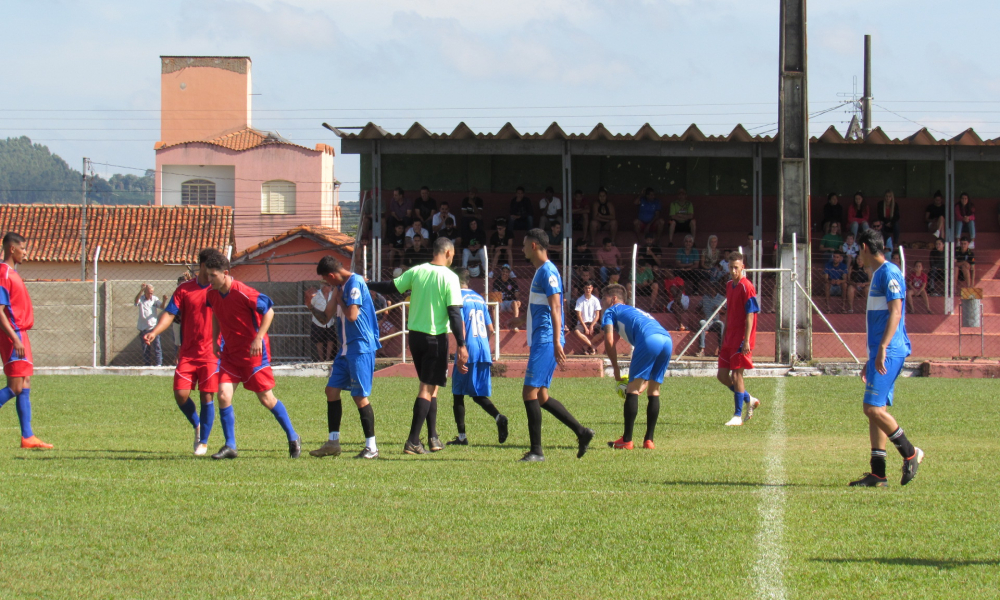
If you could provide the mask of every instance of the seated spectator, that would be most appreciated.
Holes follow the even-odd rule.
[[[902,272],[902,256],[898,247],[893,250],[891,254],[890,261],[898,267]],[[904,275],[905,278],[905,272]]]
[[[388,307],[388,301],[383,295],[369,288],[370,297],[371,297],[378,322],[379,330],[379,335],[387,335],[395,330],[395,326],[391,319],[390,315],[393,311],[378,312]],[[385,356],[384,351],[380,349],[376,351],[376,356]]]
[[[405,243],[406,247],[412,246],[413,238],[418,235],[422,237],[426,243],[430,238],[430,232],[424,228],[422,220],[418,218],[413,220],[411,227],[406,231],[405,236],[406,238]]]
[[[746,245],[744,249],[744,265],[745,269],[759,268],[753,265],[754,255],[753,249],[755,240],[753,232],[747,233]]]
[[[482,276],[482,266],[487,257],[485,249],[478,238],[473,238],[469,240],[468,246],[463,250],[462,266],[469,269],[470,277],[475,278]]]
[[[602,282],[608,282],[610,269],[621,267],[621,254],[617,247],[613,246],[611,238],[607,237],[603,241],[603,247],[594,251],[595,260],[600,269],[600,275]]]
[[[820,246],[821,250],[828,252],[839,252],[844,243],[844,240],[840,234],[840,222],[830,223],[830,230],[821,240]]]
[[[511,268],[509,264],[505,264],[501,266],[500,277],[495,279],[492,287],[494,292],[501,292],[501,299],[499,307],[502,312],[512,313],[514,318],[517,319],[520,313],[521,302],[518,298],[519,287],[517,281],[511,277]]]
[[[696,233],[696,221],[694,217],[693,203],[688,199],[685,189],[680,189],[677,194],[677,198],[671,202],[669,213],[669,224],[668,247],[673,247],[673,237],[676,232],[683,232],[692,234],[692,240]]]
[[[863,231],[869,229],[870,210],[867,202],[862,193],[859,191],[854,194],[852,203],[848,210],[848,225],[852,234],[857,237],[859,229]]]
[[[726,280],[731,278],[729,267],[728,253],[722,253],[719,258],[715,266],[709,271],[708,280],[711,283],[724,283]]]
[[[684,243],[682,248],[677,250],[675,254],[674,267],[677,275],[690,285],[692,290],[695,290],[701,278],[697,268],[700,266],[700,254],[698,250],[694,248],[694,239],[693,235],[689,234],[684,237]]]
[[[573,291],[570,297],[583,293],[582,290],[583,284],[589,281],[593,283],[595,288],[595,295],[600,296],[599,292],[600,288],[595,279],[595,270],[593,266],[588,266],[580,267],[574,266],[575,273],[573,278],[574,286]]]
[[[393,227],[388,240],[389,244],[388,267],[391,268],[397,264],[402,266],[405,251],[408,239],[404,231],[404,225],[400,222],[396,222]]]
[[[476,220],[472,220],[468,224],[467,228],[461,232],[462,240],[469,240],[474,238],[479,240],[481,245],[485,245],[486,237],[488,232],[482,229],[480,222]]]
[[[655,228],[655,239],[659,240],[662,234],[665,223],[664,219],[661,217],[662,207],[660,200],[655,197],[655,190],[651,187],[647,187],[640,196],[634,200],[634,205],[639,207],[637,211],[637,216],[633,223],[636,239],[643,239],[643,234],[651,234]]]
[[[710,281],[712,277],[712,272],[717,269],[720,260],[723,254],[718,248],[718,237],[715,235],[710,235],[707,240],[706,249],[701,253],[699,269],[702,273],[703,280]]]
[[[827,313],[831,312],[830,301],[831,296],[839,296],[843,305],[847,292],[847,285],[848,267],[843,261],[844,256],[839,249],[831,257],[824,270],[824,275],[826,306]]]
[[[968,193],[962,192],[955,206],[955,237],[960,239],[963,235],[963,230],[967,230],[967,236],[970,240],[969,244],[969,248],[974,249],[976,233],[975,224],[975,208],[971,201]]]
[[[603,334],[599,325],[601,310],[601,301],[593,294],[594,286],[592,281],[588,281],[583,284],[583,294],[576,301],[575,308],[577,323],[573,330],[573,335],[585,345],[585,354],[590,355],[598,353],[593,346],[603,340]]]
[[[960,285],[964,283],[966,288],[973,285],[975,278],[975,259],[973,250],[970,247],[970,242],[969,237],[964,235],[959,242],[959,248],[955,250],[955,268],[958,274],[958,281]]]
[[[886,241],[885,246],[888,248],[899,245],[901,241],[900,226],[899,227],[900,214],[899,205],[895,200],[894,193],[890,190],[886,190],[883,200],[876,205],[876,214],[874,219],[882,222],[883,236]]]
[[[411,239],[412,246],[407,248],[404,254],[404,263],[406,267],[411,267],[431,261],[431,252],[428,243],[422,235],[414,235]]]
[[[650,297],[650,312],[655,311],[656,306],[659,293],[659,285],[656,281],[656,276],[653,269],[647,262],[639,266],[635,279],[636,287],[636,297],[643,296]]]
[[[849,262],[853,262],[860,252],[860,246],[856,243],[854,234],[848,233],[845,238],[844,242],[841,246],[840,250],[844,253],[847,261]]]
[[[506,258],[505,262],[509,264],[513,262],[513,237],[507,228],[507,224],[506,219],[498,218],[495,225],[496,230],[492,235],[489,241],[489,247],[493,249],[493,254],[491,260],[491,264],[495,265],[500,264],[501,255],[506,254]]]
[[[510,203],[510,217],[508,223],[512,230],[529,230],[534,227],[533,208],[531,201],[525,195],[525,191],[522,186],[518,186],[515,192],[515,196]]]
[[[463,199],[460,207],[461,221],[460,225],[463,236],[468,240],[471,236],[468,235],[472,222],[477,223],[477,229],[483,230],[483,200],[477,194],[477,188],[471,187],[466,198]]]
[[[598,202],[591,206],[590,228],[590,239],[595,245],[598,238],[598,233],[606,228],[613,245],[617,236],[618,225],[615,206],[608,201],[607,191],[602,187],[598,193]]]
[[[913,272],[907,277],[906,286],[906,296],[907,312],[914,313],[913,304],[913,298],[923,297],[927,313],[931,312],[927,291],[928,277],[924,271],[922,262],[916,261]]]
[[[419,198],[413,202],[413,219],[420,219],[422,223],[430,223],[433,216],[437,209],[436,201],[430,197],[430,192],[428,186],[423,186],[419,192]]]
[[[577,190],[574,192],[572,208],[573,227],[577,228],[576,222],[581,222],[580,230],[582,234],[581,238],[585,239],[589,236],[590,230],[590,207],[589,203],[584,197],[582,190]]]
[[[397,224],[402,225],[404,229],[412,223],[414,200],[404,199],[404,191],[400,186],[392,191],[392,198],[388,204],[387,215],[387,224],[386,231],[390,233],[393,232]]]
[[[829,234],[832,223],[843,224],[843,206],[839,204],[839,197],[837,193],[831,192],[828,196],[827,202],[823,208],[823,212],[822,227],[824,234]]]
[[[674,296],[670,292],[671,288],[678,287],[682,290],[685,288],[685,282],[682,278],[678,277],[674,271],[670,269],[664,269],[662,273],[663,279],[662,289],[666,291],[668,296],[668,300],[673,300]]]
[[[554,191],[552,187],[548,185],[545,189],[543,198],[540,200],[539,205],[541,213],[540,226],[543,230],[547,230],[552,223],[562,221],[562,207],[561,200],[553,195]]]
[[[646,264],[656,268],[662,266],[662,249],[654,242],[654,238],[650,234],[646,234],[644,238],[644,243],[639,247],[637,260],[639,264]]]
[[[929,281],[928,283],[930,295],[937,296],[943,295],[944,289],[945,260],[944,253],[944,240],[941,238],[937,238],[934,243],[934,248],[930,251],[929,260]]]
[[[438,210],[433,216],[431,222],[431,228],[433,233],[438,234],[442,228],[449,227],[457,231],[458,227],[458,222],[454,214],[450,213],[450,207],[448,202],[441,202]]]
[[[927,206],[925,210],[925,220],[927,223],[927,230],[933,233],[935,238],[944,236],[946,224],[946,207],[944,203],[943,194],[937,190],[934,194],[932,203]]]
[[[854,300],[856,296],[860,296],[864,299],[869,283],[869,276],[860,257],[855,257],[851,264],[849,276],[848,294],[847,299],[848,313],[854,314]]]
[[[575,269],[577,269],[594,266],[594,259],[592,251],[588,247],[588,245],[585,239],[575,240],[575,248],[572,255],[572,262]]]
[[[562,223],[558,221],[554,221],[551,228],[548,232],[549,240],[548,251],[550,260],[555,263],[561,261],[563,241]]]
[[[451,240],[456,248],[460,247],[462,242],[462,238],[455,222],[453,219],[448,219],[444,221],[444,225],[437,230],[433,235],[434,239],[442,237]]]
[[[716,351],[716,357],[723,341],[725,324],[723,318],[723,311],[719,311],[719,315],[714,312],[727,300],[724,292],[724,283],[716,282],[709,285],[708,290],[699,303],[698,307],[702,312],[703,317],[699,322],[701,333],[699,340],[699,350],[696,356],[701,357],[705,356],[706,338],[708,332],[713,330],[718,332],[718,345]]]
[[[893,246],[893,238],[886,235],[886,231],[884,230],[882,221],[876,220],[871,223],[871,228],[879,232],[883,236],[885,248],[886,251],[891,253]]]
[[[690,305],[690,297],[684,293],[683,287],[675,285],[668,290],[669,294],[669,298],[666,310],[677,318],[678,326],[678,331],[688,331],[685,321],[685,317],[689,311]]]
[[[626,286],[622,279],[622,269],[617,267],[609,269],[608,276],[607,286],[618,284],[625,287],[627,297],[624,302],[629,303],[631,300],[631,286]]]

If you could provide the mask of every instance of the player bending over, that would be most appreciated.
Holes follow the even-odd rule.
[[[462,302],[462,314],[469,357],[468,362],[461,369],[456,363],[452,375],[454,403],[453,409],[458,432],[458,436],[446,445],[468,445],[465,423],[465,395],[469,395],[488,414],[495,419],[498,430],[498,440],[501,445],[508,437],[508,418],[501,414],[491,401],[491,372],[492,360],[489,344],[489,336],[495,333],[487,305],[481,296],[469,288],[470,274],[468,268],[458,268],[456,272],[461,286]]]
[[[621,438],[607,444],[614,449],[633,449],[633,430],[638,411],[638,396],[647,390],[647,426],[643,444],[645,449],[655,449],[654,434],[660,408],[660,388],[671,359],[672,340],[668,332],[648,313],[624,303],[626,291],[622,285],[608,285],[603,292],[603,306],[602,327],[604,331],[606,353],[612,364],[615,380],[621,379],[615,344],[614,335],[615,331],[633,346],[629,369],[629,377],[624,406],[624,432]]]
[[[213,397],[218,390],[219,359],[214,352],[212,321],[212,311],[207,302],[209,283],[205,263],[209,256],[222,255],[217,249],[203,249],[199,254],[199,269],[197,277],[179,284],[153,330],[143,336],[143,342],[148,345],[179,319],[181,327],[181,342],[173,383],[174,397],[180,409],[195,430],[194,454],[201,457],[207,453],[208,441],[215,417]],[[194,388],[199,390],[201,409],[200,417],[190,396]]]
[[[903,458],[901,485],[905,485],[916,476],[918,468],[924,457],[924,452],[910,443],[903,430],[888,412],[887,407],[893,404],[894,384],[912,347],[905,328],[905,306],[906,290],[904,276],[896,265],[885,259],[883,237],[878,231],[872,229],[861,232],[856,241],[860,247],[859,257],[872,272],[867,305],[867,333],[868,359],[862,373],[862,378],[866,385],[863,400],[863,411],[868,419],[871,448],[871,471],[858,480],[851,482],[849,486],[886,487],[886,439],[891,440]]]
[[[0,407],[16,396],[15,406],[21,429],[21,449],[52,449],[52,445],[44,442],[34,435],[31,427],[30,380],[33,373],[33,360],[28,332],[33,326],[33,307],[27,289],[16,268],[26,257],[25,239],[17,233],[9,232],[3,238],[4,261],[0,265],[0,330],[0,352],[3,358],[3,369],[6,376],[7,386],[0,391]]]
[[[272,394],[275,383],[270,365],[270,351],[267,333],[274,316],[273,303],[270,298],[247,285],[232,278],[229,273],[229,260],[220,253],[207,258],[205,266],[212,290],[208,291],[207,302],[213,311],[213,342],[216,355],[220,357],[219,368],[219,412],[226,444],[211,458],[216,459],[230,459],[238,457],[235,436],[235,418],[232,403],[235,385],[242,383],[244,388],[255,393],[262,404],[269,409],[286,433],[290,458],[299,458],[302,446],[283,403]],[[224,343],[221,349],[218,342],[220,332]]]
[[[372,387],[376,351],[382,347],[379,341],[379,328],[371,295],[363,278],[345,269],[341,263],[330,255],[319,260],[316,272],[324,281],[334,287],[334,293],[324,312],[310,309],[321,322],[329,322],[335,314],[339,319],[340,351],[333,361],[326,390],[329,439],[321,447],[310,452],[313,457],[337,456],[341,453],[340,436],[342,413],[341,390],[348,389],[358,409],[366,445],[355,459],[374,459],[379,457],[374,430],[374,412],[369,400]]]
[[[755,287],[744,275],[744,267],[743,254],[734,251],[730,255],[730,270],[731,280],[726,286],[726,316],[725,335],[719,354],[717,379],[734,393],[734,416],[724,425],[731,426],[739,426],[752,418],[754,409],[758,407],[761,402],[746,391],[744,377],[745,370],[753,368],[752,351],[755,345],[757,314],[760,310]],[[747,407],[745,417],[742,410],[745,403]]]
[[[530,449],[520,460],[526,462],[538,462],[544,460],[541,438],[542,428],[541,408],[545,409],[576,434],[578,442],[578,459],[584,455],[594,435],[594,431],[581,425],[557,399],[550,397],[548,391],[556,366],[565,366],[563,323],[563,292],[562,281],[557,268],[548,258],[548,236],[542,229],[531,229],[526,235],[523,242],[524,255],[536,269],[530,290],[526,329],[528,333],[529,355],[522,392],[527,415],[530,443]]]

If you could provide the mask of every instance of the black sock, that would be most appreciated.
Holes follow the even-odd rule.
[[[529,433],[530,447],[531,452],[538,455],[543,455],[541,440],[542,434],[542,419],[539,401],[534,400],[524,402],[527,416]]]
[[[583,431],[583,427],[569,412],[559,401],[549,396],[547,401],[540,406],[543,408],[578,435]]]
[[[428,437],[438,437],[436,426],[437,408],[437,398],[432,396],[426,419],[428,432]]]
[[[660,410],[660,395],[648,395],[647,414],[647,426],[644,440],[652,441],[654,438],[655,430]]]
[[[474,396],[473,398],[474,402],[484,409],[489,415],[495,419],[500,413],[498,410],[488,397],[484,396]]]
[[[454,403],[453,408],[458,434],[466,434],[465,423],[465,414],[466,410],[464,402],[464,395],[454,395]]]
[[[914,446],[910,443],[901,427],[899,427],[894,433],[889,436],[889,440],[894,444],[904,460],[913,457],[915,453]]]
[[[886,477],[885,473],[886,465],[886,451],[883,449],[879,449],[873,448],[871,451],[870,465],[872,474],[882,478]]]
[[[413,415],[411,424],[411,428],[408,439],[410,443],[415,445],[420,443],[420,436],[424,422],[430,409],[430,401],[417,397],[413,409]]]
[[[340,430],[342,417],[342,402],[339,400],[338,400],[327,403],[328,423],[328,432],[339,432]]]
[[[638,413],[638,394],[632,393],[627,393],[625,399],[623,411],[624,415],[624,432],[622,438],[623,442],[631,442],[633,437],[634,424]]]
[[[375,436],[374,429],[374,413],[371,403],[358,409],[362,427],[365,438],[370,438]]]

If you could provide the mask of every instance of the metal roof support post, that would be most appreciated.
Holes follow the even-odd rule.
[[[752,185],[753,201],[753,222],[752,229],[754,242],[751,251],[751,263],[753,268],[758,269],[763,267],[762,256],[763,252],[762,237],[762,168],[761,143],[755,143],[753,147],[753,181]],[[761,273],[758,271],[753,273],[753,283],[759,294],[761,293]]]
[[[945,203],[946,209],[944,238],[945,242],[944,265],[944,315],[954,314],[955,306],[955,279],[954,262],[956,241],[955,236],[955,171],[954,152],[952,147],[946,145],[945,150]]]
[[[372,265],[373,271],[372,280],[381,280],[381,253],[382,223],[381,217],[383,208],[382,197],[382,180],[381,149],[380,142],[376,141],[373,144],[373,167],[375,171],[372,181],[375,188],[373,192],[372,215],[372,234],[373,260]]]
[[[871,59],[871,35],[864,35],[864,76],[862,106],[862,129],[864,137],[867,138],[871,132],[872,128],[871,109],[872,102]]]
[[[562,176],[563,198],[562,213],[563,219],[562,230],[564,239],[563,243],[564,249],[562,260],[563,266],[564,298],[572,295],[572,261],[571,254],[573,249],[572,190],[571,153],[568,140],[564,145],[562,156]]]
[[[778,337],[776,347],[778,363],[793,364],[801,358],[807,360],[811,359],[811,313],[804,298],[793,292],[794,281],[798,279],[811,294],[810,212],[809,201],[809,147],[807,69],[807,35],[806,0],[780,0],[780,19],[779,127],[777,139],[779,159],[778,196],[778,238],[779,246],[778,267],[784,269],[798,268],[793,277],[779,277],[781,289],[778,295]],[[798,336],[795,344],[791,343],[790,337],[797,328]],[[794,347],[799,356],[791,356]],[[791,303],[798,304],[793,311]],[[800,255],[804,260],[796,261]]]

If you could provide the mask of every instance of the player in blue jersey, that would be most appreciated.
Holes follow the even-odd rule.
[[[638,413],[638,397],[643,391],[647,391],[647,426],[643,447],[647,449],[655,449],[654,435],[660,407],[660,388],[671,359],[672,349],[672,340],[669,334],[650,314],[624,303],[627,294],[623,286],[615,284],[606,287],[603,292],[602,328],[605,336],[605,351],[613,367],[615,380],[620,379],[620,372],[613,334],[617,333],[633,347],[629,370],[629,378],[624,406],[624,432],[622,437],[608,444],[611,448],[632,450],[634,446],[632,438],[635,421]]]
[[[341,453],[340,433],[342,415],[341,390],[348,389],[357,406],[365,439],[365,448],[354,458],[365,459],[374,459],[379,457],[374,430],[374,412],[369,400],[371,392],[375,362],[375,353],[380,347],[378,322],[369,290],[363,278],[345,269],[339,261],[329,255],[318,261],[317,274],[327,283],[335,287],[332,299],[327,304],[325,311],[310,309],[320,321],[327,322],[336,315],[339,319],[340,349],[333,362],[326,389],[329,438],[320,448],[309,453],[314,457],[337,456]]]
[[[470,273],[467,268],[456,269],[461,289],[462,303],[462,313],[469,356],[468,362],[464,366],[455,365],[452,376],[452,390],[454,397],[454,412],[458,433],[457,437],[445,444],[450,445],[468,445],[465,424],[465,396],[468,395],[494,419],[497,425],[499,443],[504,443],[508,436],[508,418],[499,412],[488,396],[492,394],[491,377],[492,360],[489,343],[489,336],[495,334],[488,307],[480,295],[469,288]]]
[[[530,443],[530,449],[520,460],[526,462],[544,461],[541,439],[542,407],[576,433],[578,443],[577,458],[582,457],[594,435],[594,431],[581,425],[557,399],[550,397],[548,391],[556,366],[565,366],[563,323],[563,289],[561,277],[555,265],[548,260],[548,236],[542,229],[529,230],[524,239],[523,250],[525,256],[537,270],[531,283],[526,325],[530,350],[522,393],[527,415]]]
[[[887,412],[887,407],[892,405],[895,382],[911,349],[905,326],[905,279],[899,268],[885,258],[883,236],[876,230],[866,230],[858,236],[859,256],[872,274],[867,303],[867,339],[868,359],[861,375],[866,387],[863,400],[863,411],[868,419],[871,445],[871,471],[858,480],[851,482],[850,486],[887,487],[886,470],[886,441],[891,440],[903,458],[901,485],[905,485],[914,478],[925,455],[921,449],[914,447],[894,418]]]

